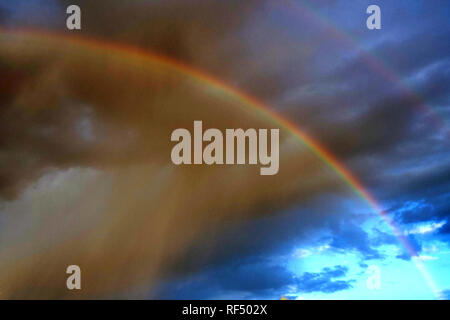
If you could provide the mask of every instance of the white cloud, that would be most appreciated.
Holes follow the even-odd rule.
[[[294,250],[293,256],[296,258],[305,258],[311,255],[320,253],[330,248],[329,244],[324,244],[315,247],[311,247],[307,249],[305,248],[298,248]]]
[[[405,233],[406,235],[411,234],[424,234],[428,233],[433,232],[446,224],[446,221],[442,221],[440,222],[435,222],[423,224],[419,225],[414,228],[410,230],[405,231]]]
[[[309,250],[301,248],[298,248],[294,251],[293,256],[296,258],[304,258],[309,256],[313,253]]]
[[[425,255],[420,255],[417,259],[421,261],[424,261],[437,260],[437,257]]]

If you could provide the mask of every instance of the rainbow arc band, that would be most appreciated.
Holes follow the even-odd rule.
[[[314,3],[309,0],[281,0],[275,4],[277,8],[283,10],[287,15],[291,15],[301,19],[303,21],[307,21],[317,27],[322,29],[341,43],[347,46],[356,52],[371,71],[383,78],[393,85],[397,87],[405,96],[410,97],[411,101],[416,104],[415,107],[422,111],[423,115],[428,116],[428,121],[437,128],[442,129],[446,137],[450,135],[449,127],[450,123],[443,113],[437,108],[430,105],[403,80],[401,76],[392,71],[390,67],[381,59],[374,54],[365,49],[352,37],[350,33],[343,31],[341,27],[328,18],[318,10],[314,8]]]
[[[443,299],[442,294],[432,277],[420,259],[414,247],[397,225],[390,219],[377,201],[355,176],[333,155],[320,144],[295,125],[256,99],[201,71],[171,58],[128,45],[109,42],[101,40],[43,30],[27,29],[13,30],[0,28],[0,37],[13,36],[50,38],[54,41],[65,41],[79,45],[92,50],[102,50],[126,57],[129,62],[133,56],[156,63],[184,74],[201,83],[219,90],[228,95],[239,100],[247,106],[291,132],[295,137],[328,166],[361,198],[376,212],[391,229],[395,236],[411,257],[412,261],[423,277],[434,296],[438,299]]]

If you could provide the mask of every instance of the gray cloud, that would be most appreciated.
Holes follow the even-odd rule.
[[[346,267],[338,265],[328,268],[324,268],[318,273],[305,272],[297,276],[280,265],[273,265],[267,261],[239,260],[233,263],[225,265],[218,268],[188,277],[180,281],[174,281],[161,287],[156,293],[156,297],[166,299],[204,299],[234,297],[249,299],[253,297],[266,297],[270,299],[276,299],[289,294],[293,290],[297,293],[309,293],[314,292],[331,293],[351,288],[353,280],[345,280],[339,279],[346,276],[348,271]]]

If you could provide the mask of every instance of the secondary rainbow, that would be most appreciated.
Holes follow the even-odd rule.
[[[341,27],[320,13],[320,10],[316,10],[308,0],[300,0],[296,1],[290,0],[280,0],[276,5],[282,9],[286,9],[286,14],[295,16],[303,21],[306,19],[331,33],[338,40],[345,45],[347,45],[360,55],[366,65],[375,73],[384,78],[395,86],[407,96],[411,98],[412,104],[422,111],[424,115],[429,117],[428,120],[434,125],[442,129],[445,135],[449,135],[449,121],[438,109],[430,105],[418,94],[410,88],[406,81],[403,80],[402,77],[396,74],[379,58],[362,47],[358,43],[348,32],[344,32]]]

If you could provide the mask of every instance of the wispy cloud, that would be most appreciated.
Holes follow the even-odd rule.
[[[430,222],[418,225],[411,229],[407,230],[404,232],[406,235],[411,234],[424,234],[431,233],[439,229],[445,225],[447,221],[442,221],[440,222]]]

